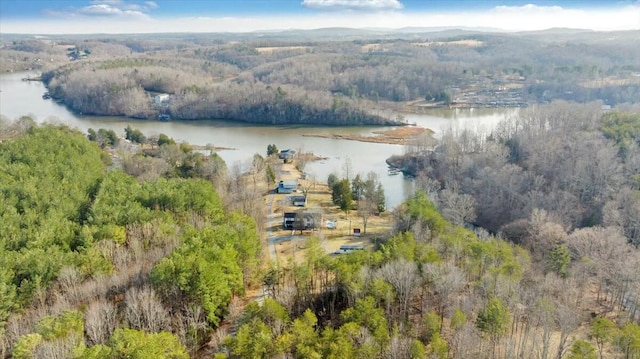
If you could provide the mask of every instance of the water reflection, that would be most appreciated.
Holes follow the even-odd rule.
[[[41,82],[20,81],[26,73],[0,74],[0,114],[12,119],[25,115],[34,116],[39,122],[54,122],[63,123],[85,132],[90,128],[105,128],[124,136],[124,128],[129,125],[140,130],[148,136],[163,133],[177,140],[199,145],[212,145],[234,149],[219,152],[230,167],[236,164],[247,165],[254,153],[266,154],[267,145],[276,144],[280,149],[291,148],[311,152],[328,159],[308,164],[305,171],[323,183],[331,172],[341,176],[346,158],[350,159],[353,175],[360,173],[364,175],[370,171],[377,173],[385,190],[388,206],[392,208],[401,203],[413,190],[413,182],[401,175],[389,176],[385,160],[391,155],[403,153],[404,146],[302,136],[311,133],[367,134],[382,129],[378,127],[318,127],[294,125],[290,126],[261,126],[216,120],[181,122],[163,122],[136,120],[120,117],[78,116],[68,111],[65,107],[50,100],[43,100],[42,96],[46,89]],[[450,124],[457,126],[492,126],[511,110],[432,110],[427,114],[405,114],[407,121],[433,130],[437,133]]]

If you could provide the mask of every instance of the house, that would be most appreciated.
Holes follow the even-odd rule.
[[[295,180],[283,180],[285,181],[280,181],[276,190],[277,193],[292,193],[296,191],[297,189],[297,181]]]
[[[159,94],[155,96],[154,97],[154,104],[156,105],[160,105],[169,101],[170,97],[170,95],[168,94]]]
[[[302,195],[293,195],[295,196],[290,196],[291,202],[293,205],[294,206],[306,207],[307,201],[306,196]]]
[[[279,156],[279,158],[284,160],[286,162],[294,158],[296,154],[296,151],[291,149],[288,149],[280,151]]]

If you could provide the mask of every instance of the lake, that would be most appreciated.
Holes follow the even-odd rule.
[[[377,173],[384,188],[388,207],[393,208],[406,199],[414,190],[412,181],[400,175],[388,175],[386,159],[392,155],[404,153],[404,146],[302,136],[313,133],[331,133],[367,135],[377,131],[392,128],[367,126],[351,127],[320,127],[293,125],[285,126],[262,126],[218,120],[170,122],[162,122],[130,119],[125,117],[80,116],[71,112],[63,105],[41,98],[46,89],[41,82],[20,80],[32,74],[22,73],[0,74],[0,114],[14,120],[26,114],[36,118],[38,122],[53,122],[66,124],[85,132],[90,128],[97,129],[101,128],[110,129],[124,137],[124,128],[129,126],[140,129],[146,136],[163,133],[176,140],[198,145],[211,145],[232,148],[218,153],[227,163],[228,168],[238,164],[244,166],[248,164],[255,153],[266,155],[267,144],[276,144],[279,149],[289,148],[311,152],[328,159],[307,164],[305,172],[324,183],[331,172],[340,177],[344,175],[343,167],[346,161],[350,161],[352,177],[358,173],[365,175],[370,171]],[[447,126],[455,126],[488,132],[498,121],[518,111],[515,109],[434,109],[422,114],[403,114],[408,122],[432,129],[437,135]]]

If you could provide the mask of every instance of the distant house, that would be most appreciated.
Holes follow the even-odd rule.
[[[158,106],[169,101],[170,97],[170,95],[168,94],[159,94],[155,96],[154,97],[154,104]]]
[[[295,195],[290,197],[291,198],[291,202],[293,205],[294,206],[298,206],[302,207],[306,206],[307,202],[306,196],[302,195]]]
[[[287,180],[283,181],[280,181],[276,190],[278,194],[279,193],[292,193],[296,191],[297,189],[297,181],[295,180]]]
[[[284,160],[286,162],[294,158],[296,154],[296,151],[291,149],[288,149],[280,151],[279,156],[279,158]]]

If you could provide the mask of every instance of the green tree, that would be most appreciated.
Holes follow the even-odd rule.
[[[566,278],[568,274],[568,266],[571,260],[569,249],[563,245],[557,245],[554,249],[549,252],[547,260],[547,265],[549,269],[561,277]]]
[[[450,325],[451,329],[456,331],[462,328],[467,322],[467,317],[463,311],[458,308],[456,308],[453,315],[452,316]]]
[[[635,359],[640,358],[640,325],[632,322],[629,322],[622,327],[615,336],[615,340],[617,345],[623,352],[625,356],[625,359]]]
[[[114,358],[147,359],[147,358],[168,359],[188,359],[188,355],[185,348],[176,336],[168,332],[152,333],[144,333],[146,332],[130,329],[118,329],[113,334],[109,342],[112,349]]]
[[[478,314],[476,325],[479,330],[489,336],[493,344],[493,350],[495,355],[498,338],[505,334],[508,328],[510,319],[510,314],[500,299],[496,297],[492,297],[489,301],[485,308],[480,310]]]
[[[364,196],[365,189],[364,187],[365,183],[364,182],[361,178],[360,174],[357,174],[355,178],[351,181],[351,187],[352,195],[355,200],[360,200],[362,196]]]
[[[423,335],[427,342],[431,340],[437,332],[439,335],[441,328],[441,320],[439,315],[434,311],[430,311],[424,316],[422,321],[423,327]]]
[[[439,332],[436,332],[432,337],[429,344],[428,349],[430,353],[432,358],[443,359],[448,359],[448,353],[449,349],[447,343],[441,336]]]
[[[318,359],[322,358],[320,349],[319,336],[316,330],[317,318],[313,312],[308,308],[302,315],[302,316],[293,321],[290,331],[292,338],[292,343],[295,349],[295,358],[314,358]]]
[[[623,145],[633,140],[638,140],[640,137],[640,115],[636,113],[613,111],[604,114],[602,118],[602,123],[600,129],[606,137],[610,138],[617,142],[619,145]]]
[[[413,359],[426,359],[427,357],[427,350],[423,343],[417,339],[413,339],[411,343],[409,351],[410,353],[410,357]]]
[[[327,179],[327,186],[328,184],[329,188],[333,188],[334,184],[338,182],[339,180],[337,176],[333,173],[330,173]]]
[[[101,148],[108,147],[115,147],[119,142],[119,138],[116,133],[112,130],[108,130],[103,128],[100,128],[97,133],[96,143],[97,141]]]
[[[595,340],[598,350],[599,355],[601,359],[603,358],[603,351],[605,343],[606,343],[613,339],[614,334],[616,329],[616,325],[612,321],[608,319],[603,317],[599,317],[592,323],[591,328],[590,336]]]
[[[321,337],[322,358],[331,359],[353,359],[358,358],[357,355],[358,348],[356,347],[357,339],[360,334],[360,326],[356,323],[346,323],[336,330],[330,327],[325,328]],[[372,353],[376,353],[375,348],[372,348]]]
[[[275,144],[269,144],[267,147],[267,151],[266,153],[267,157],[279,154],[279,150]]]
[[[571,347],[568,355],[566,359],[597,359],[596,349],[594,348],[592,344],[584,340],[576,340]]]
[[[57,316],[46,316],[37,323],[36,328],[37,333],[41,335],[43,339],[51,341],[50,340],[58,339],[67,337],[71,335],[76,337],[78,340],[82,338],[84,334],[84,319],[82,313],[75,311],[65,311]]]
[[[238,329],[235,337],[232,337],[228,343],[232,354],[238,358],[255,358],[255,359],[272,357],[279,353],[274,336],[271,330],[260,318],[255,318],[249,322],[244,324]]]
[[[87,131],[87,137],[90,141],[95,142],[96,142],[98,137],[96,132],[93,128],[89,128]]]
[[[413,222],[419,220],[424,222],[433,233],[442,233],[448,225],[448,223],[440,214],[435,206],[424,192],[418,191],[414,196],[410,198],[405,202],[406,206],[406,210]]]
[[[175,145],[176,143],[174,140],[165,134],[161,133],[158,138],[157,143],[158,146],[169,145]]]
[[[349,211],[353,206],[353,202],[351,189],[349,183],[349,182],[346,178],[335,183],[332,188],[332,197],[333,203],[339,206],[341,210],[345,211]]]
[[[347,309],[341,313],[341,317],[344,322],[353,322],[363,327],[368,329],[376,341],[380,350],[385,347],[389,340],[389,334],[387,320],[382,309],[377,307],[376,308],[375,299],[369,296],[362,299],[357,299],[355,305]]]
[[[8,254],[0,247],[0,258],[0,334],[3,330],[7,319],[12,311],[17,305],[17,298],[16,287],[13,283],[13,272],[9,269],[9,265],[6,261]]]
[[[133,129],[129,126],[128,125],[125,129],[125,139],[129,140],[129,141],[141,144],[145,142],[146,142],[146,138],[141,131],[137,129]]]
[[[12,356],[15,359],[31,359],[34,357],[34,353],[36,349],[43,339],[41,335],[36,333],[32,333],[20,337],[13,347]]]
[[[80,347],[77,351],[79,352],[74,356],[78,359],[113,359],[115,356],[112,349],[106,345],[95,345],[89,348],[85,347]]]

